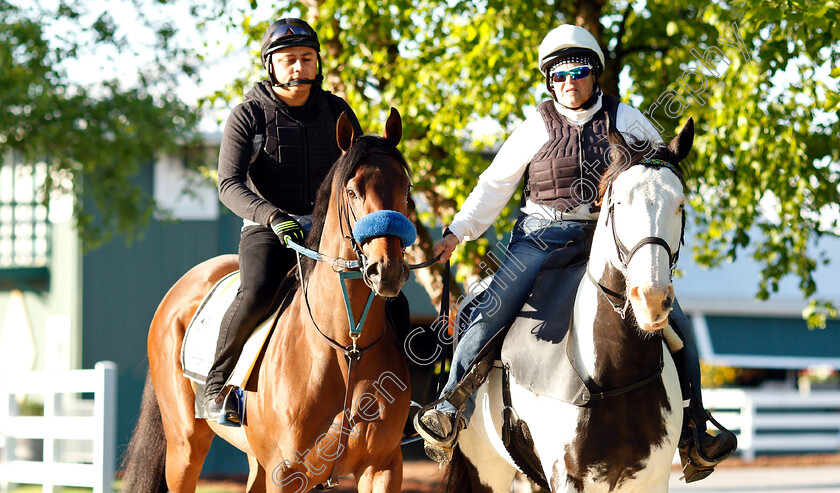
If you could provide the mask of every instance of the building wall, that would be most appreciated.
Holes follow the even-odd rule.
[[[139,240],[127,244],[120,238],[84,255],[82,269],[83,368],[91,368],[99,360],[112,360],[118,364],[118,415],[117,424],[118,454],[124,452],[137,418],[148,365],[146,352],[148,328],[158,304],[173,284],[192,267],[212,257],[237,251],[241,220],[225,210],[219,211],[217,203],[207,205],[216,208],[217,214],[208,214],[204,220],[154,220]],[[204,468],[205,474],[247,472],[245,456],[220,440],[216,440]],[[155,167],[149,166],[139,178],[146,190],[154,190]],[[171,181],[171,173],[157,173]]]
[[[51,223],[50,241],[52,245],[52,252],[44,275],[23,272],[19,269],[0,269],[0,341],[2,341],[0,373],[6,368],[10,371],[79,368],[81,329],[80,288],[81,284],[80,267],[79,241],[71,222]]]

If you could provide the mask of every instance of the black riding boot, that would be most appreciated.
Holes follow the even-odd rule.
[[[714,471],[714,467],[732,455],[737,447],[737,439],[735,435],[717,422],[708,411],[698,404],[691,403],[684,411],[683,428],[678,446],[686,484],[708,477]],[[717,435],[712,436],[706,430],[706,424],[707,420],[711,421],[720,431]]]
[[[694,482],[705,478],[713,472],[715,466],[733,454],[737,447],[737,437],[717,422],[703,406],[700,388],[700,367],[691,327],[677,303],[675,307],[671,315],[671,325],[684,343],[684,348],[672,354],[679,377],[683,400],[690,404],[684,408],[683,426],[678,446],[686,483]],[[706,422],[711,421],[720,432],[713,436],[707,433]]]
[[[205,395],[205,402],[204,406],[208,420],[212,420],[224,426],[237,427],[241,426],[241,412],[238,398],[231,388],[225,391],[217,392],[211,392]]]

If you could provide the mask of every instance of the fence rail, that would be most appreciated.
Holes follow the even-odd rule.
[[[840,391],[816,390],[806,394],[791,390],[761,390],[715,389],[702,392],[705,406],[713,412],[716,419],[738,435],[740,453],[745,460],[754,460],[757,452],[791,453],[814,452],[840,452]]]
[[[114,474],[115,452],[117,368],[114,362],[104,361],[96,364],[93,370],[29,372],[11,376],[0,382],[0,491],[7,493],[10,484],[42,484],[44,493],[53,493],[56,486],[92,487],[95,493],[111,493]],[[60,440],[85,440],[93,442],[92,464],[63,462],[59,452]],[[63,394],[94,393],[93,416],[63,416]],[[16,441],[26,439],[43,440],[43,461],[21,460],[16,456]],[[44,416],[19,416],[18,397],[28,395],[44,395]]]

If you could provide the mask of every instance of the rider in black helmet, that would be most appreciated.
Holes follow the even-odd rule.
[[[286,247],[285,237],[301,244],[313,210],[317,190],[341,152],[336,142],[336,122],[342,112],[347,112],[358,136],[362,133],[354,112],[344,100],[322,89],[320,46],[317,34],[305,21],[294,18],[285,18],[271,24],[263,37],[261,48],[261,62],[269,78],[256,84],[245,96],[245,101],[234,108],[226,124],[219,155],[219,195],[222,202],[244,220],[239,248],[241,279],[239,291],[222,321],[214,361],[206,381],[204,405],[208,418],[230,426],[239,426],[240,418],[235,399],[225,399],[229,389],[226,384],[244,344],[254,327],[273,312],[280,303],[279,285],[295,262],[294,252]]]
[[[304,21],[294,18],[284,18],[272,24],[264,34],[261,44],[261,59],[263,67],[267,69],[269,79],[275,88],[289,87],[304,84],[320,85],[323,80],[322,71],[322,62],[320,56],[320,44],[317,37],[317,33]],[[317,60],[317,75],[314,79],[293,80],[281,82],[275,78],[273,65],[271,61],[271,55],[285,48],[301,46],[314,49]]]

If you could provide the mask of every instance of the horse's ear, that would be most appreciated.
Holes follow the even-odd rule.
[[[668,145],[668,149],[675,155],[677,162],[682,161],[689,153],[692,147],[694,138],[694,127],[693,118],[689,118],[685,125],[679,133]]]
[[[355,140],[354,129],[346,110],[338,118],[336,126],[336,137],[338,146],[343,152],[347,152]]]
[[[402,137],[402,128],[401,117],[398,111],[393,107],[391,107],[389,116],[386,122],[385,127],[384,138],[396,147]]]

